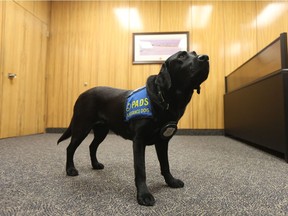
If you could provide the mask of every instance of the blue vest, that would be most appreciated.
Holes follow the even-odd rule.
[[[147,93],[146,87],[142,87],[130,93],[130,94],[127,98],[126,104],[125,107],[125,121],[128,121],[132,119],[147,118],[151,118],[152,116],[152,111],[150,99]]]

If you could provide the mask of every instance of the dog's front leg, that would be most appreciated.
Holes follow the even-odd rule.
[[[145,147],[146,147],[145,143],[141,140],[134,139],[133,144],[134,165],[135,175],[135,182],[137,190],[137,200],[140,205],[151,206],[155,204],[155,200],[152,194],[150,193],[146,184],[146,180],[145,161]]]
[[[169,187],[175,188],[179,188],[184,187],[184,183],[180,180],[173,177],[170,171],[168,156],[168,141],[164,141],[163,139],[163,141],[156,143],[155,146],[159,162],[160,162],[161,173]]]

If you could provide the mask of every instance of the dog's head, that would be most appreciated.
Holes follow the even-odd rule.
[[[209,72],[209,57],[206,55],[198,55],[194,50],[193,52],[179,51],[173,55],[168,58],[162,66],[161,70],[156,79],[156,83],[162,90],[167,91],[171,88],[179,90],[185,92],[190,92],[192,93],[195,88],[200,95],[200,87],[201,83],[207,79]]]

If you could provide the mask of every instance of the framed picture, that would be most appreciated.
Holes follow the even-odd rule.
[[[170,56],[179,51],[188,51],[189,43],[189,32],[165,32],[161,33],[133,33],[133,64],[145,64],[162,63]]]

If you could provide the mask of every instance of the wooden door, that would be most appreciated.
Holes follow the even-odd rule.
[[[0,1],[0,117],[1,117],[2,101],[2,80],[3,74],[2,76],[3,72],[3,63],[2,46],[2,33],[3,17],[3,3],[4,2]],[[1,134],[1,118],[0,119],[0,136]]]
[[[43,133],[45,129],[44,118],[45,92],[45,73],[47,42],[46,31],[47,33],[46,25],[39,21],[37,18],[14,2],[5,2],[3,7],[4,13],[3,19],[2,46],[1,54],[2,53],[2,103],[0,115],[0,138],[40,133]],[[15,78],[8,78],[8,73],[16,74]]]

